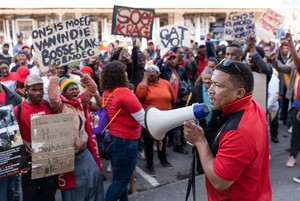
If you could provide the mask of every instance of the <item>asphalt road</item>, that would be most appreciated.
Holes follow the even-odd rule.
[[[189,154],[185,155],[174,152],[170,146],[167,149],[168,160],[172,163],[173,167],[172,169],[165,168],[160,165],[156,152],[154,158],[154,166],[157,176],[155,177],[151,177],[144,171],[146,162],[140,159],[138,160],[135,187],[137,192],[129,196],[131,201],[181,201],[185,200],[187,181],[191,160],[191,149],[189,150]],[[300,162],[293,168],[284,167],[289,154],[285,149],[289,148],[291,135],[287,131],[286,127],[280,124],[279,129],[279,143],[277,144],[271,142],[271,151],[270,172],[273,195],[273,201],[300,201],[300,185],[293,182],[292,177],[300,175]],[[204,176],[199,174],[196,178],[196,201],[206,201],[207,199],[205,189]],[[105,190],[107,189],[111,181],[112,173],[108,173],[106,170],[108,160],[103,159],[102,161],[105,169],[104,174],[108,180],[104,182]],[[57,193],[57,201],[61,200],[59,190]],[[193,200],[191,195],[189,200]]]

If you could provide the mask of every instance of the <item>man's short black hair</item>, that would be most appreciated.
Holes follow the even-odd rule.
[[[216,54],[217,55],[225,55],[226,53],[226,46],[224,45],[217,47]]]
[[[4,60],[0,60],[0,65],[5,64],[8,66],[9,66],[9,65],[8,61]]]
[[[239,51],[241,55],[243,51],[240,44],[238,43],[231,43],[233,44],[229,44],[227,47],[227,48],[232,47],[230,48],[235,48],[239,50]]]
[[[231,43],[233,44],[230,44],[226,47],[232,47],[241,49],[241,48],[240,44],[236,43]]]
[[[214,62],[216,66],[218,63],[218,62],[217,58],[213,57],[209,57],[208,61]]]
[[[237,85],[242,87],[245,89],[246,93],[249,93],[253,91],[254,83],[254,79],[253,74],[249,66],[241,62],[235,61],[231,61],[234,62],[227,66],[223,66],[224,62],[222,62],[216,66],[216,70],[219,70],[230,75],[232,79],[236,82]],[[237,66],[238,69],[236,69]]]

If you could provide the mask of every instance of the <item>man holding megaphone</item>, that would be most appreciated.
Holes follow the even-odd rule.
[[[208,90],[211,106],[213,110],[223,110],[224,118],[223,123],[216,138],[215,139],[211,150],[206,140],[204,132],[202,128],[189,121],[184,122],[184,134],[187,140],[196,146],[206,178],[206,185],[208,200],[235,200],[270,201],[272,198],[271,186],[269,172],[269,147],[267,121],[265,112],[256,102],[252,100],[252,94],[254,81],[252,73],[249,67],[242,63],[226,59],[222,61],[216,68],[211,79],[212,83]]]

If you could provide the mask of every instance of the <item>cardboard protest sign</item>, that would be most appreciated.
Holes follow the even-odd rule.
[[[154,9],[134,8],[127,7],[121,6],[114,6],[113,14],[112,27],[112,34],[119,35],[137,37],[150,38],[152,37],[152,33],[154,14]]]
[[[35,52],[36,52],[39,63],[42,70],[44,72],[48,70],[48,66],[53,62],[59,66],[67,64],[71,62],[83,60],[96,55],[99,55],[98,45],[96,40],[92,33],[92,29],[90,21],[88,16],[85,16],[78,19],[73,19],[60,22],[37,29],[32,32],[32,41]]]
[[[158,35],[156,35],[156,40],[158,43],[159,47],[161,50],[161,54],[163,54],[172,47],[176,47],[174,46],[181,47],[190,47],[191,44],[190,39],[190,33],[187,27],[175,25],[170,25],[161,27],[160,28],[158,31]]]
[[[73,171],[74,167],[74,160],[75,156],[74,145],[74,114],[70,113],[66,113],[64,114],[46,115],[38,117],[33,117],[31,120],[31,127],[32,149],[33,149],[32,156],[32,179],[40,178],[59,174],[68,172]]]
[[[256,32],[257,36],[262,37],[260,38],[268,42],[271,38],[275,38],[275,36],[274,34],[280,26],[281,25],[283,24],[285,18],[281,15],[278,13],[277,13],[271,9],[268,8],[262,15],[259,19],[255,25]]]
[[[21,170],[25,170],[28,167],[24,144],[23,143],[19,128],[14,115],[13,110],[13,106],[11,105],[0,107],[0,178],[21,172]]]
[[[253,20],[254,16],[254,12],[244,12],[242,13],[230,14],[226,20],[225,22],[224,35],[224,39],[227,40],[235,40],[247,38],[250,34],[251,35],[255,37],[255,25]]]
[[[262,108],[266,111],[267,101],[266,103],[267,95],[267,79],[266,74],[253,72],[254,80],[253,98],[253,100],[254,100],[259,103]]]

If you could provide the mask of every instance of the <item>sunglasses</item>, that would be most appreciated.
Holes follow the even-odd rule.
[[[221,61],[222,65],[226,67],[230,66],[232,63],[233,65],[238,72],[242,75],[242,72],[241,71],[234,61],[230,59],[223,59],[225,60]]]
[[[229,65],[233,64],[234,68],[238,71],[241,76],[242,79],[245,85],[245,90],[246,88],[246,86],[243,74],[240,69],[237,65],[235,61],[230,59],[224,59],[219,63],[223,64],[221,65],[226,67],[231,66]]]

